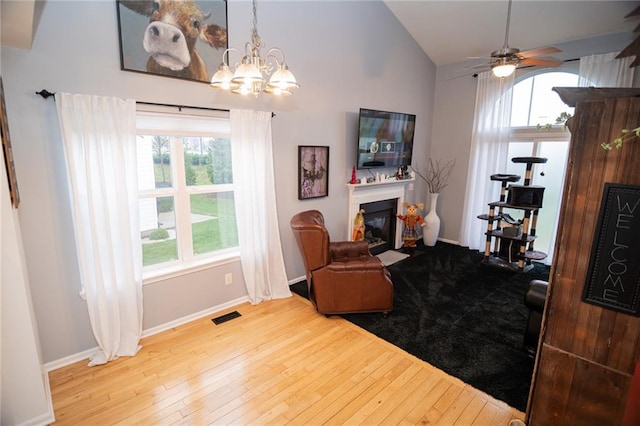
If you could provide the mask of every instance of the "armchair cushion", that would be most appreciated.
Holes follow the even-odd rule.
[[[350,242],[342,241],[340,242],[332,242],[329,246],[331,258],[332,261],[340,261],[362,257],[371,257],[369,250],[368,243],[365,241]]]

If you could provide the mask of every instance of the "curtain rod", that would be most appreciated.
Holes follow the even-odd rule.
[[[178,105],[176,104],[158,103],[140,101],[136,101],[136,104],[155,106],[170,107],[176,108],[181,112],[183,108],[190,109],[205,110],[212,111],[227,112],[231,111],[228,109],[215,108],[209,107],[194,106]],[[46,99],[55,95],[55,92],[51,92],[46,89],[43,89],[35,93]],[[275,113],[272,113],[272,117],[275,117]]]
[[[224,112],[228,112],[231,110],[227,109],[213,108],[207,107],[193,106],[179,105],[175,104],[157,103],[140,101],[136,101],[136,104],[148,105],[153,106],[174,107],[181,111],[183,108],[203,110],[207,110]],[[46,89],[42,89],[41,91],[35,93],[41,96],[46,99],[55,95],[55,92],[51,92]]]

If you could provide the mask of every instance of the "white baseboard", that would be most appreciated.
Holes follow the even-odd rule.
[[[49,362],[44,364],[44,368],[47,373],[57,369],[86,359],[87,360],[97,352],[99,349],[96,345],[96,347],[80,352]]]
[[[144,330],[143,329],[142,338],[148,337],[198,319],[227,309],[249,301],[248,296],[244,296],[223,304],[182,317],[170,322]],[[83,360],[87,360],[97,352],[100,348],[96,347],[53,361],[47,363],[43,366],[46,373],[57,369]],[[48,379],[48,374],[44,374]]]
[[[227,309],[249,301],[249,296],[244,296],[239,298],[211,308],[197,312],[175,320],[143,331],[142,338],[148,337],[170,329],[204,317]]]
[[[48,412],[37,416],[26,421],[21,423],[17,424],[17,426],[44,426],[52,424],[55,422],[55,417],[53,405],[50,388],[49,377],[43,366],[42,370],[42,374],[44,385],[45,394],[45,398],[47,402],[47,408]]]
[[[460,246],[460,245],[459,241],[450,240],[442,238],[438,238],[438,241],[442,241],[442,242],[454,245],[456,245]]]
[[[27,422],[20,423],[15,426],[44,426],[52,424],[55,422],[55,418],[53,414],[47,413],[28,420]],[[49,406],[50,410],[54,410],[53,409],[52,405]]]
[[[290,286],[297,283],[301,281],[306,281],[306,276],[303,275],[303,276],[296,278],[293,279],[288,281],[289,286]]]

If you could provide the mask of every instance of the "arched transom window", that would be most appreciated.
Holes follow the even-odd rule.
[[[552,87],[575,87],[578,83],[578,75],[566,72],[544,72],[521,80],[514,85],[511,118],[511,125],[508,154],[508,158],[533,156],[548,158],[547,163],[535,166],[532,184],[545,187],[542,207],[539,212],[536,229],[535,249],[547,253],[546,264],[551,262],[560,205],[569,145],[570,134],[562,124],[556,124],[556,118],[563,113],[573,114],[573,109],[564,104],[556,92],[552,91]],[[524,170],[521,164],[516,164],[508,161],[507,173],[520,175],[524,180]]]

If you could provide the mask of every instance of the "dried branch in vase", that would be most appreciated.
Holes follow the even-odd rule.
[[[447,185],[455,164],[455,159],[442,164],[439,160],[428,159],[429,163],[425,175],[420,174],[418,171],[414,170],[427,184],[430,193],[440,193]]]

